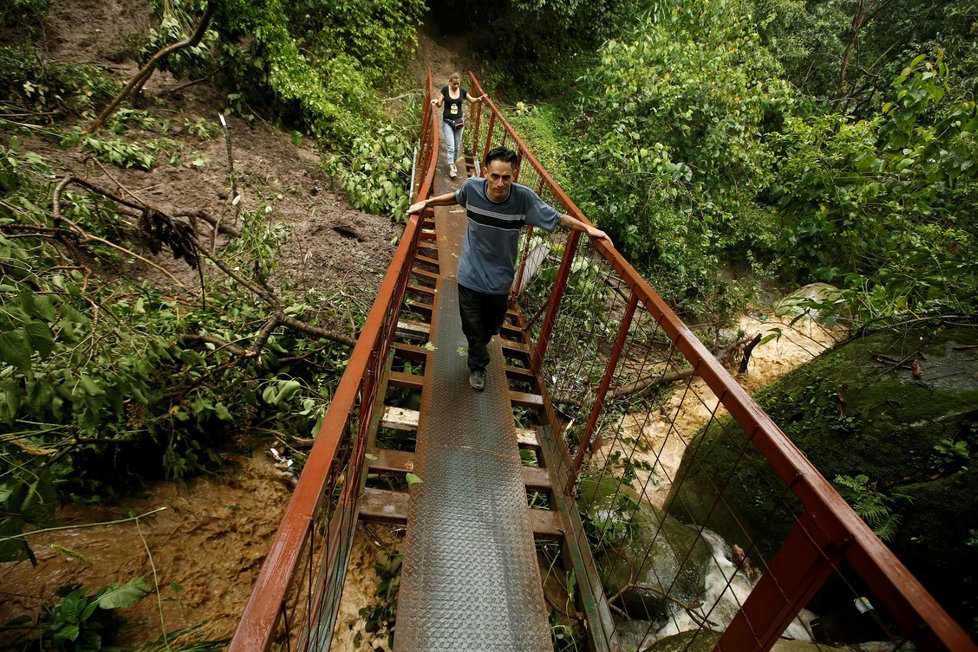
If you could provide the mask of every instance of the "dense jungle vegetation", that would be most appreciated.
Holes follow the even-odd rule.
[[[825,308],[850,327],[975,315],[978,296],[976,88],[978,77],[978,7],[971,0],[512,0],[503,3],[300,0],[154,0],[151,31],[132,35],[130,57],[146,64],[159,49],[203,30],[199,40],[158,60],[158,66],[183,80],[209,79],[226,97],[226,112],[248,118],[254,106],[297,137],[315,139],[326,170],[357,208],[401,219],[406,205],[421,92],[399,73],[424,18],[432,29],[467,37],[483,85],[512,112],[513,121],[579,206],[692,324],[722,323],[743,309],[763,282],[788,287],[823,280],[841,291]],[[216,452],[236,428],[263,428],[306,435],[314,429],[357,333],[343,319],[363,320],[362,311],[322,301],[315,291],[274,284],[280,235],[261,211],[243,211],[239,237],[215,254],[178,217],[148,212],[102,190],[54,174],[57,164],[22,144],[27,136],[82,150],[108,165],[145,168],[167,164],[167,132],[125,100],[99,130],[92,126],[128,82],[99,67],[47,61],[31,42],[48,0],[15,0],[0,7],[0,88],[0,426],[0,561],[31,557],[23,529],[45,526],[60,502],[105,500],[142,477],[186,477],[218,462]],[[193,295],[113,272],[147,241],[155,251],[163,248],[209,270],[204,291]],[[154,139],[127,138],[135,129],[157,129]]]

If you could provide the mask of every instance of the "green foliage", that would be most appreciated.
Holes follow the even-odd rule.
[[[356,61],[370,85],[389,81],[386,72],[396,68],[397,62],[407,56],[415,43],[414,28],[427,9],[424,0],[373,0],[355,3],[338,2],[334,0],[302,0],[290,5],[288,11],[293,33],[300,35],[319,61],[328,62],[340,55],[347,56]]]
[[[444,34],[455,34],[468,31],[468,45],[482,57],[480,81],[496,95],[508,94],[533,100],[564,94],[575,79],[594,64],[593,50],[605,39],[630,23],[640,8],[640,3],[601,0],[588,2],[580,0],[519,0],[513,3],[497,4],[471,3],[462,12],[454,2],[430,2],[430,16]]]
[[[43,527],[49,523],[57,503],[55,487],[50,473],[43,471],[31,477],[20,478],[13,474],[7,475],[0,483],[0,540],[0,562],[29,559],[33,565],[37,563],[32,551],[24,539],[6,537],[16,537],[23,532],[26,526]],[[31,454],[44,453],[44,449],[37,449],[29,445],[21,433],[12,433],[4,436],[4,441]]]
[[[141,144],[128,138],[103,138],[84,135],[77,133],[65,139],[64,145],[80,144],[83,150],[95,156],[98,160],[115,165],[122,168],[133,168],[145,170],[149,170],[153,168],[157,160],[157,153],[161,151],[164,153],[175,145],[174,141],[167,139],[154,139]]]
[[[40,27],[40,22],[48,12],[49,0],[6,0],[0,7],[0,28],[10,28],[24,26],[31,34]]]
[[[199,119],[192,121],[185,118],[184,126],[190,134],[194,135],[204,142],[209,141],[221,131],[216,125],[212,125],[205,120]]]
[[[397,600],[401,575],[402,559],[401,553],[388,553],[385,560],[376,562],[375,567],[379,580],[375,593],[375,601],[370,605],[361,609],[358,614],[365,622],[364,631],[371,635],[373,639],[381,639],[386,636],[387,646],[393,646],[394,626],[396,618]],[[354,644],[358,647],[370,641],[364,641],[359,632],[354,639]]]
[[[900,516],[892,510],[892,506],[898,498],[908,499],[900,494],[888,496],[878,491],[867,475],[859,474],[854,477],[843,475],[836,475],[833,481],[842,496],[849,502],[853,509],[874,531],[884,541],[890,541],[894,536],[900,521]]]
[[[241,113],[249,106],[275,106],[281,119],[313,134],[327,153],[325,163],[328,172],[338,180],[353,204],[362,209],[401,216],[406,208],[412,141],[381,110],[375,86],[388,81],[398,62],[415,43],[414,27],[425,9],[420,0],[375,0],[364,3],[340,3],[323,0],[305,0],[293,5],[274,0],[252,2],[238,1],[225,3],[215,21],[221,34],[222,57],[236,90],[230,95]]]
[[[95,66],[64,63],[47,63],[40,60],[35,52],[29,49],[0,46],[0,85],[10,94],[8,98],[38,113],[36,119],[45,124],[55,123],[64,116],[77,114],[85,116],[93,115],[95,106],[113,95],[118,87],[117,83],[102,70]]]
[[[955,68],[957,82],[974,92],[978,47],[974,39],[975,12],[973,0],[949,0],[938,3],[922,3],[915,0],[897,0],[873,3],[856,3],[849,0],[827,0],[819,2],[804,2],[800,0],[751,0],[764,45],[784,64],[786,78],[813,98],[845,113],[865,117],[879,109],[882,82],[897,76],[905,61],[919,53],[944,51]]]
[[[553,610],[550,614],[549,619],[553,649],[558,652],[574,652],[587,649],[587,644],[586,633],[579,628],[561,622],[561,617],[557,611]]]
[[[222,33],[223,56],[238,87],[255,101],[272,100],[285,111],[284,117],[302,125],[331,144],[345,145],[381,121],[373,85],[385,71],[391,70],[404,47],[413,43],[413,28],[423,8],[417,1],[356,3],[301,2],[295,6],[272,0],[253,2],[238,1],[225,3],[217,18],[217,27]],[[369,48],[374,48],[369,57],[362,57]],[[295,29],[294,22],[305,29]],[[318,26],[319,31],[305,31]]]
[[[932,447],[936,454],[936,465],[940,473],[947,473],[968,470],[971,452],[971,444],[968,439],[956,439],[948,437],[943,439]],[[978,426],[972,426],[970,434],[972,440],[978,440]]]
[[[61,601],[55,605],[47,608],[33,628],[41,634],[34,634],[31,640],[40,640],[40,645],[49,645],[55,650],[84,651],[107,649],[106,645],[111,643],[123,622],[114,610],[131,607],[153,590],[152,584],[139,576],[120,586],[114,583],[92,594],[80,584],[64,587],[58,591]],[[20,619],[11,627],[24,626],[30,619]]]
[[[383,114],[377,99],[379,85],[384,91],[399,62],[415,44],[415,28],[426,8],[422,0],[375,0],[359,3],[345,3],[328,0],[303,0],[297,3],[285,3],[280,0],[236,0],[222,3],[200,45],[177,51],[161,61],[159,66],[181,76],[203,76],[219,68],[220,79],[229,90],[227,111],[251,118],[255,107],[292,127],[294,138],[301,139],[303,130],[315,136],[324,150],[335,152],[326,158],[329,171],[344,188],[355,205],[365,210],[389,212],[400,217],[406,207],[412,142],[400,128],[390,128],[391,116]],[[204,12],[205,0],[157,0],[152,7],[157,21],[140,52],[144,60],[160,48],[191,36]],[[154,163],[148,151],[121,143],[94,139],[84,145],[100,158],[123,166],[147,169]]]
[[[851,13],[852,3],[832,0],[809,5],[798,0],[753,0],[753,14],[758,20],[759,32],[766,49],[777,57],[783,66],[786,79],[812,96],[823,98],[834,95],[847,36],[851,29],[852,17]]]
[[[383,126],[375,132],[356,137],[351,147],[343,153],[332,153],[324,159],[324,167],[345,192],[354,206],[365,211],[388,214],[403,220],[408,204],[405,181],[409,178],[412,164],[412,141],[407,133],[392,126]]]
[[[508,120],[536,157],[559,185],[566,189],[572,187],[570,169],[573,163],[566,155],[573,137],[563,131],[568,119],[563,116],[559,108],[546,104],[535,105],[517,102],[513,115],[508,116]]]
[[[153,54],[164,47],[191,37],[204,13],[207,0],[154,0],[152,7],[152,15],[159,22],[151,27],[137,55],[141,63],[145,64]],[[207,31],[199,44],[193,47],[183,48],[172,53],[159,62],[158,67],[163,70],[167,70],[180,77],[203,76],[215,66],[214,54],[218,47],[218,34],[212,29]]]
[[[221,463],[217,450],[229,436],[250,425],[307,435],[328,398],[327,381],[341,372],[347,351],[334,352],[305,335],[279,329],[270,334],[259,356],[242,358],[211,343],[185,342],[181,335],[203,333],[224,342],[253,341],[270,315],[249,290],[216,274],[204,291],[207,305],[194,307],[165,295],[148,284],[116,275],[102,278],[65,261],[61,252],[42,238],[9,238],[0,234],[0,426],[0,460],[7,471],[0,484],[2,536],[17,536],[27,525],[45,525],[58,502],[72,496],[80,500],[101,500],[129,482],[164,475],[177,479]],[[35,154],[21,154],[13,137],[10,148],[0,148],[0,225],[50,231],[52,224],[49,206],[52,180],[46,162]],[[253,272],[261,282],[272,276],[282,236],[265,211],[243,212],[242,235],[221,253],[230,265]],[[107,240],[132,245],[114,206],[85,194],[65,193],[61,197],[62,215],[87,232]],[[329,311],[329,303],[315,291],[303,296],[283,287],[279,292],[285,315],[308,320],[314,305]],[[125,264],[115,249],[90,242],[91,266]],[[20,540],[7,540],[0,547],[0,559],[24,559],[31,553]]]
[[[644,272],[651,273],[657,288],[669,300],[696,311],[726,291],[719,274],[720,256],[746,258],[753,249],[764,253],[775,240],[771,213],[753,200],[771,174],[771,156],[762,134],[777,128],[794,105],[794,92],[776,77],[780,67],[762,45],[742,4],[703,0],[675,5],[660,18],[647,16],[619,40],[611,40],[602,48],[600,64],[584,74],[578,121],[583,137],[570,158],[580,161],[573,185],[585,213],[614,235],[617,246]]]
[[[609,509],[586,510],[581,513],[582,522],[591,550],[597,553],[604,550],[617,550],[621,540],[632,532],[636,527],[634,516],[638,506],[634,498],[624,492],[615,492],[613,507]]]
[[[939,61],[934,65],[921,56],[914,59],[894,82],[892,98],[871,121],[856,121],[836,114],[787,121],[783,132],[770,137],[779,152],[780,175],[770,188],[770,197],[778,202],[785,234],[782,240],[785,261],[792,269],[860,292],[860,301],[854,303],[868,319],[907,311],[946,310],[969,312],[974,309],[978,280],[975,224],[968,208],[976,200],[976,173],[978,114],[974,101],[954,98],[945,83],[948,68]]]

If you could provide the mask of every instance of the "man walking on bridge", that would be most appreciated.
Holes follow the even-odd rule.
[[[430,206],[462,205],[466,210],[468,223],[458,264],[457,278],[461,323],[468,345],[469,384],[476,390],[484,390],[489,356],[487,345],[503,324],[508,306],[508,297],[515,274],[520,230],[525,223],[552,232],[558,226],[586,233],[591,238],[610,241],[605,232],[558,211],[539,197],[532,189],[514,182],[517,153],[503,146],[489,151],[486,157],[484,178],[467,178],[457,191],[431,197],[411,205],[407,213],[416,213]]]

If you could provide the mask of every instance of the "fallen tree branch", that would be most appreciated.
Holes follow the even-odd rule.
[[[655,586],[633,582],[630,582],[620,589],[615,595],[608,598],[609,607],[615,601],[619,599],[627,590],[634,589],[654,593],[663,599],[673,603],[681,608],[701,627],[708,625],[716,627],[716,623],[701,615],[697,611],[701,605],[695,605],[682,601],[671,594]],[[625,611],[619,609],[620,613]]]
[[[235,355],[242,357],[254,357],[255,353],[251,350],[242,348],[214,336],[194,334],[180,334],[181,340],[189,342],[199,342],[210,343]]]
[[[739,374],[743,374],[747,372],[747,370],[751,354],[754,348],[761,342],[762,338],[761,333],[757,333],[753,339],[745,346],[741,362],[738,371]]]
[[[650,388],[688,379],[696,375],[694,368],[687,368],[676,371],[670,371],[658,375],[641,378],[616,388],[608,393],[605,398],[605,403],[633,395]],[[715,357],[724,365],[728,364],[736,351],[748,341],[748,337],[742,337],[716,353]],[[553,402],[578,407],[590,406],[592,404],[584,399],[555,397]],[[755,338],[760,338],[759,333]]]
[[[348,346],[352,348],[356,345],[356,340],[352,338],[334,333],[315,326],[311,326],[288,316],[281,312],[278,316],[280,323],[293,329],[313,336],[331,340]]]
[[[120,524],[135,521],[137,522],[142,519],[167,509],[167,506],[163,506],[135,516],[122,519],[93,523],[58,526],[24,532],[0,538],[0,543],[52,532],[96,527]]]
[[[198,45],[205,34],[211,20],[219,5],[219,0],[208,0],[204,13],[192,37],[172,44],[157,51],[117,96],[103,110],[88,129],[87,133],[95,133],[102,127],[104,123],[115,111],[124,99],[130,95],[139,91],[152,74],[160,61],[165,57],[178,50]]]
[[[89,234],[72,221],[62,215],[60,209],[60,194],[68,184],[78,180],[68,175],[55,188],[52,199],[52,213],[56,227],[61,223],[67,224],[69,228],[59,230],[66,235],[71,235],[75,240],[74,245],[80,246],[90,242],[96,242],[117,250],[128,256],[132,256],[164,274],[180,287],[186,287],[183,283],[164,268],[132,251],[102,238]]]
[[[169,247],[175,258],[182,258],[201,273],[201,288],[204,284],[199,256],[205,257],[224,273],[255,294],[273,310],[260,330],[251,346],[243,348],[212,336],[187,334],[180,336],[183,341],[204,342],[221,347],[239,358],[253,358],[258,356],[277,327],[284,326],[313,337],[324,339],[351,347],[355,346],[355,339],[329,330],[308,324],[285,314],[278,298],[270,287],[259,279],[255,281],[239,273],[201,242],[191,225],[176,221],[161,211],[144,204],[136,203],[102,189],[89,182],[69,175],[56,185],[52,198],[53,227],[38,226],[35,233],[39,237],[54,237],[66,245],[80,258],[88,258],[81,246],[89,242],[97,242],[118,250],[143,262],[166,275],[178,286],[187,287],[169,272],[153,262],[138,254],[104,239],[89,234],[61,213],[61,195],[69,184],[76,184],[126,207],[139,211],[139,225],[141,232],[149,238],[149,245],[154,254],[158,253],[164,244]],[[220,224],[202,211],[182,214],[202,218],[218,230]],[[18,225],[18,229],[28,230],[29,225]]]
[[[201,210],[195,211],[187,211],[174,213],[174,217],[181,217],[189,219],[199,219],[210,225],[214,230],[228,235],[237,238],[241,235],[240,231],[235,228],[222,223],[221,219],[213,217]]]

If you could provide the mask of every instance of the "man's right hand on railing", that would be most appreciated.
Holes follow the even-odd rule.
[[[427,199],[419,201],[411,205],[407,210],[408,215],[422,211],[430,206],[444,206],[458,204],[455,192],[449,192],[444,194],[428,197]]]

